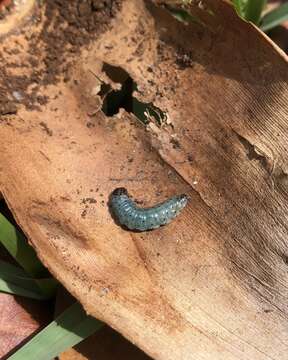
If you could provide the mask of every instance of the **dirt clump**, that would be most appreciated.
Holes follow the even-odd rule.
[[[23,27],[22,34],[28,43],[28,49],[24,54],[24,49],[17,45],[14,49],[6,47],[0,56],[1,65],[0,80],[0,114],[7,114],[19,104],[23,105],[29,110],[41,110],[41,106],[47,103],[49,99],[41,93],[43,86],[56,83],[62,80],[69,81],[69,69],[77,57],[76,55],[81,51],[81,47],[86,45],[109,27],[111,19],[115,17],[121,7],[122,0],[77,0],[73,1],[65,0],[46,0],[44,11],[40,6],[35,8],[33,16],[33,21],[41,25],[41,31],[29,32],[30,23]],[[14,70],[20,68],[26,74],[28,69],[28,75],[16,75]],[[15,63],[15,57],[11,56],[17,49],[19,61]]]

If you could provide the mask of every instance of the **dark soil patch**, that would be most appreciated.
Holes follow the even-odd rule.
[[[0,20],[4,19],[6,15],[10,13],[12,10],[14,6],[14,4],[12,0],[0,0]]]
[[[189,51],[188,52],[181,48],[178,48],[178,50],[176,54],[176,60],[175,62],[180,70],[183,70],[188,67],[193,67],[194,64],[193,57],[192,53]]]
[[[8,114],[14,111],[16,104],[22,104],[29,110],[41,110],[41,105],[46,104],[48,100],[46,96],[41,96],[39,92],[42,87],[51,84],[56,84],[59,80],[69,81],[69,70],[81,47],[86,45],[98,35],[106,30],[109,26],[111,20],[117,13],[120,9],[122,0],[46,0],[42,31],[38,33],[29,34],[24,26],[22,32],[29,44],[28,55],[22,62],[15,63],[9,59],[9,55],[13,54],[15,49],[5,49],[4,53],[0,55],[1,68],[0,75],[0,115]],[[31,71],[30,76],[20,76],[12,75],[9,70],[23,67],[27,68]],[[41,9],[36,7],[33,20],[36,22],[42,22],[41,13]],[[24,52],[20,47],[17,51]]]

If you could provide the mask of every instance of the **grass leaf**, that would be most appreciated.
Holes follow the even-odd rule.
[[[7,281],[0,276],[0,292],[3,292],[15,295],[26,297],[39,300],[44,300],[47,298],[37,291],[30,291],[25,288],[16,285]]]
[[[245,17],[245,8],[247,4],[247,0],[232,0],[234,6],[239,16],[243,18]]]
[[[190,14],[186,11],[182,9],[178,8],[175,8],[171,6],[166,5],[166,7],[173,16],[178,20],[182,22],[188,22],[186,23],[192,22],[197,23],[203,25],[202,21],[197,17]]]
[[[273,10],[272,10],[265,15],[262,19],[260,27],[265,32],[279,25],[283,22],[287,20],[288,20],[288,3],[284,3]]]
[[[0,212],[0,241],[10,254],[19,264],[28,273],[34,277],[40,277],[43,273],[47,274],[47,271],[38,258],[34,250],[28,243],[25,238]]]
[[[87,315],[79,303],[75,303],[61,314],[56,320],[51,323],[14,354],[8,358],[11,360],[21,360],[25,359],[34,360],[49,360],[55,357],[67,349],[75,345],[95,332],[102,326],[101,322],[92,317]]]
[[[258,25],[261,17],[261,14],[266,4],[267,0],[248,0],[246,5],[245,10],[244,18],[248,21],[250,21],[257,25]]]
[[[41,291],[41,292],[47,299],[52,297],[55,296],[56,290],[58,285],[58,281],[52,277],[48,277],[50,278],[34,279],[35,282],[38,286]]]
[[[53,297],[56,290],[57,282],[54,278],[34,279],[27,275],[24,270],[8,263],[0,260],[0,279],[6,282],[5,288],[6,290],[1,290],[6,292],[8,283],[10,287],[9,293],[12,293],[16,295],[21,295],[19,293],[19,289],[27,290],[29,294],[34,293],[33,298],[43,299],[47,299]]]

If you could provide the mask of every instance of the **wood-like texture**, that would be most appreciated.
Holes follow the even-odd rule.
[[[104,11],[99,29],[92,20],[84,21],[89,14],[78,0],[78,12],[65,14],[65,1],[60,5],[50,0],[43,11],[38,10],[37,21],[23,32],[9,37],[2,42],[0,50],[5,47],[5,78],[0,79],[0,85],[7,105],[2,107],[0,129],[0,171],[1,191],[21,226],[47,267],[84,306],[87,312],[109,324],[156,359],[235,360],[253,359],[257,360],[286,359],[287,340],[288,188],[288,118],[287,57],[253,26],[240,20],[228,3],[220,1],[202,1],[190,10],[201,22],[185,25],[172,18],[168,12],[149,1],[130,0],[111,2],[113,15],[109,22]],[[108,197],[113,189],[123,185],[147,206],[178,193],[188,193],[192,200],[175,221],[167,226],[148,233],[135,233],[124,230],[113,221],[107,206]],[[124,68],[138,85],[137,97],[153,103],[168,113],[172,124],[161,127],[151,125],[146,129],[131,115],[122,110],[117,116],[108,118],[98,110],[102,100],[96,95],[101,85],[97,77],[116,86],[101,69],[103,62]],[[16,55],[10,49],[18,49],[17,60],[22,67],[12,67]],[[63,43],[59,34],[66,20],[70,26],[61,32]],[[37,53],[29,53],[31,44],[36,46]],[[19,84],[15,79],[19,73],[24,76]],[[13,95],[20,103],[15,106]]]

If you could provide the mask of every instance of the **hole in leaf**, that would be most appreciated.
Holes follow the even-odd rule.
[[[121,84],[121,86],[119,90],[112,89],[111,85],[103,82],[99,93],[98,93],[103,99],[102,111],[109,117],[116,115],[122,107],[126,111],[135,115],[142,123],[147,124],[151,121],[153,121],[160,126],[167,121],[167,115],[160,109],[152,104],[139,101],[133,94],[137,89],[137,85],[124,69],[105,63],[104,64],[102,69],[113,82]]]

